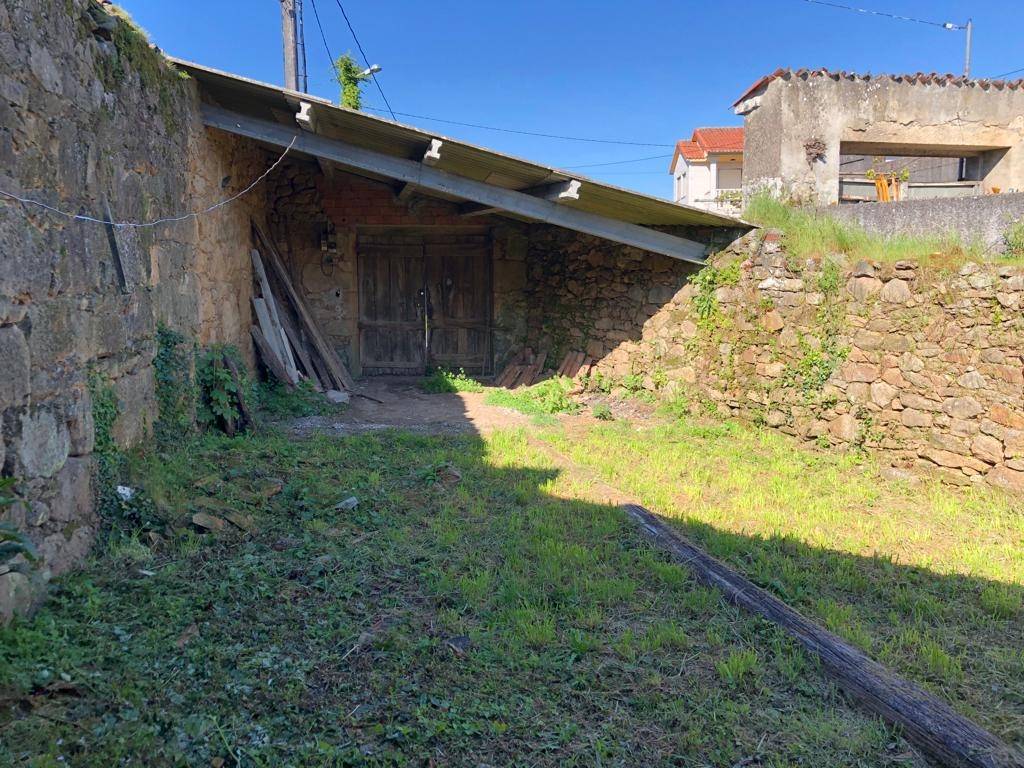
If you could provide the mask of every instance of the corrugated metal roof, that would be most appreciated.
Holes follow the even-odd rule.
[[[197,80],[206,98],[220,107],[263,119],[289,121],[292,125],[299,100],[317,104],[317,133],[361,147],[397,157],[420,159],[432,138],[445,142],[442,160],[436,167],[474,180],[509,189],[522,190],[548,183],[577,179],[584,182],[584,195],[566,205],[613,219],[643,225],[737,227],[750,226],[737,219],[682,205],[584,177],[573,172],[539,164],[471,144],[443,135],[336,105],[327,100],[213,69],[180,59],[170,58],[171,63]]]

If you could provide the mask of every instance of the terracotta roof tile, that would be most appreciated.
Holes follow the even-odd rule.
[[[681,140],[677,142],[669,170],[671,174],[679,155],[688,160],[705,160],[709,153],[743,153],[744,129],[740,127],[703,127],[694,130],[690,140]]]

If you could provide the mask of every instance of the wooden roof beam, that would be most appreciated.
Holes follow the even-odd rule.
[[[344,167],[373,173],[416,185],[424,189],[460,198],[533,220],[588,234],[693,263],[702,264],[708,249],[705,244],[635,224],[581,210],[540,197],[499,187],[432,167],[424,163],[398,157],[304,131],[299,132],[274,122],[231,111],[209,104],[202,104],[202,117],[207,126],[282,147],[293,145],[295,150],[331,161]],[[440,140],[432,140],[430,148],[440,151]]]

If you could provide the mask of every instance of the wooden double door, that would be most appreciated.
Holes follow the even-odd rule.
[[[361,364],[364,375],[389,374],[421,374],[429,365],[460,369],[476,374],[491,373],[491,248],[489,237],[482,235],[374,235],[360,236],[357,246],[359,278],[359,339]]]

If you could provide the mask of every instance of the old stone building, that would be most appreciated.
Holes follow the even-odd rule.
[[[743,228],[735,220],[629,192],[332,105],[323,100],[166,58],[110,6],[90,0],[34,0],[0,4],[0,386],[2,476],[15,478],[16,501],[0,510],[4,521],[36,543],[42,560],[31,576],[0,566],[0,618],[31,603],[46,579],[66,571],[86,554],[98,529],[94,481],[97,418],[116,415],[109,434],[122,449],[148,445],[157,413],[154,363],[158,325],[166,325],[202,346],[221,342],[237,347],[254,371],[252,224],[271,234],[291,277],[335,351],[356,375],[420,372],[433,363],[489,374],[526,343],[549,348],[552,358],[569,345],[605,350],[626,338],[637,338],[660,298],[674,294],[711,247],[729,241]],[[113,414],[91,401],[91,383],[99,381],[114,392]]]
[[[744,190],[746,195],[763,188],[803,202],[825,205],[839,202],[841,158],[847,156],[896,156],[904,158],[962,158],[961,179],[975,181],[981,193],[1024,191],[1024,128],[1020,117],[1024,110],[1024,81],[973,80],[951,75],[865,75],[843,72],[780,69],[754,83],[734,104],[735,113],[744,116]]]

